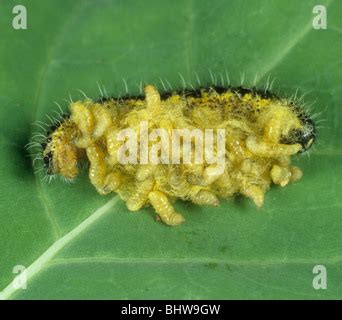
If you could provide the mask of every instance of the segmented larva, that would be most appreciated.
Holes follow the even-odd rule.
[[[136,211],[147,205],[152,205],[162,221],[170,225],[177,225],[184,221],[184,217],[175,211],[170,201],[179,198],[200,205],[218,206],[220,199],[231,197],[239,193],[251,198],[258,207],[263,205],[264,195],[271,183],[284,186],[301,178],[302,173],[300,169],[290,165],[290,156],[308,150],[314,142],[316,136],[314,123],[295,100],[280,98],[268,92],[261,92],[253,89],[212,87],[174,92],[161,95],[153,85],[146,85],[144,91],[144,96],[102,99],[96,102],[89,99],[70,103],[70,115],[63,117],[45,137],[42,143],[41,157],[48,176],[59,175],[68,180],[74,179],[78,175],[80,162],[89,162],[89,179],[100,194],[117,193],[126,201],[129,210]],[[174,150],[174,142],[178,139],[179,150]],[[218,142],[207,145],[207,141]],[[174,161],[178,152],[178,162]],[[220,154],[222,162],[218,162]],[[190,138],[184,134],[190,133]],[[132,147],[132,141],[137,143]],[[210,131],[212,135],[205,135]]]

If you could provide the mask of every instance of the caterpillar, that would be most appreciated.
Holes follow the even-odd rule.
[[[81,163],[89,163],[89,180],[101,195],[115,192],[125,201],[129,210],[136,211],[151,204],[157,214],[158,218],[168,225],[175,226],[185,221],[183,215],[175,210],[172,204],[177,198],[199,205],[219,206],[220,200],[241,194],[251,199],[258,208],[263,205],[265,193],[272,183],[284,187],[290,182],[300,180],[303,172],[297,167],[291,165],[291,156],[309,150],[316,138],[315,124],[296,99],[285,99],[269,92],[246,88],[241,86],[236,88],[212,87],[161,93],[152,85],[145,85],[143,95],[114,98],[103,98],[97,101],[87,99],[69,103],[69,113],[56,122],[39,143],[40,149],[38,158],[42,160],[47,177],[60,176],[71,182],[79,173]],[[38,142],[32,142],[30,146],[36,146]]]

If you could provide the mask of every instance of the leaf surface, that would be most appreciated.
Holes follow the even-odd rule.
[[[341,133],[342,69],[340,56],[342,51],[342,23],[340,17],[341,1],[322,1],[328,8],[328,30],[316,30],[312,28],[314,1],[222,1],[156,1],[81,1],[26,1],[5,1],[0,4],[0,120],[0,290],[5,299],[88,299],[92,298],[117,299],[183,299],[274,298],[289,299],[342,298],[342,255],[341,182],[342,166]],[[147,208],[135,213],[129,212],[122,201],[112,196],[101,197],[90,184],[85,173],[75,184],[67,185],[60,181],[44,184],[39,175],[34,175],[31,163],[24,146],[29,140],[33,130],[31,123],[37,120],[46,121],[45,114],[57,109],[52,101],[67,105],[62,99],[80,98],[79,88],[92,98],[98,98],[97,82],[114,96],[125,92],[124,78],[131,93],[138,93],[139,83],[155,83],[161,88],[160,77],[176,88],[182,86],[178,71],[189,82],[196,84],[195,71],[203,83],[211,83],[209,68],[217,81],[226,80],[226,69],[233,85],[238,85],[243,77],[245,85],[264,85],[269,75],[276,80],[272,88],[285,95],[309,92],[305,99],[309,102],[317,101],[312,112],[326,110],[321,117],[325,119],[316,148],[309,159],[303,155],[294,160],[305,172],[302,180],[285,188],[273,187],[267,194],[264,207],[258,211],[248,199],[239,198],[222,202],[219,208],[211,209],[180,202],[176,204],[187,220],[186,224],[173,228],[154,221],[153,211]],[[28,15],[28,30],[12,29],[12,9],[15,3],[26,5]],[[313,290],[313,267],[319,264],[326,266],[328,274],[328,290]],[[28,278],[27,289],[14,289],[11,283],[15,276],[12,268],[17,265],[26,266]]]

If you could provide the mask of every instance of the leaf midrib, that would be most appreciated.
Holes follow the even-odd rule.
[[[102,217],[111,210],[120,198],[116,196],[93,213],[86,219],[81,223],[65,235],[56,241],[26,269],[26,274],[27,280],[31,279],[44,269],[53,258],[55,256],[66,246],[72,242],[73,240],[90,227],[95,223]],[[13,286],[15,279],[0,293],[0,300],[5,299],[10,299],[14,293],[18,290]]]

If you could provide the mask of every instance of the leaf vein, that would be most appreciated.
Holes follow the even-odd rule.
[[[26,269],[26,274],[27,280],[30,280],[46,267],[53,257],[62,250],[65,246],[69,244],[77,237],[83,232],[91,226],[108,212],[117,202],[119,198],[116,196],[111,200],[97,210],[93,213],[86,219],[73,229],[62,237],[57,240],[40,256]],[[0,299],[10,299],[12,296],[18,289],[14,285],[15,278],[0,294]]]

